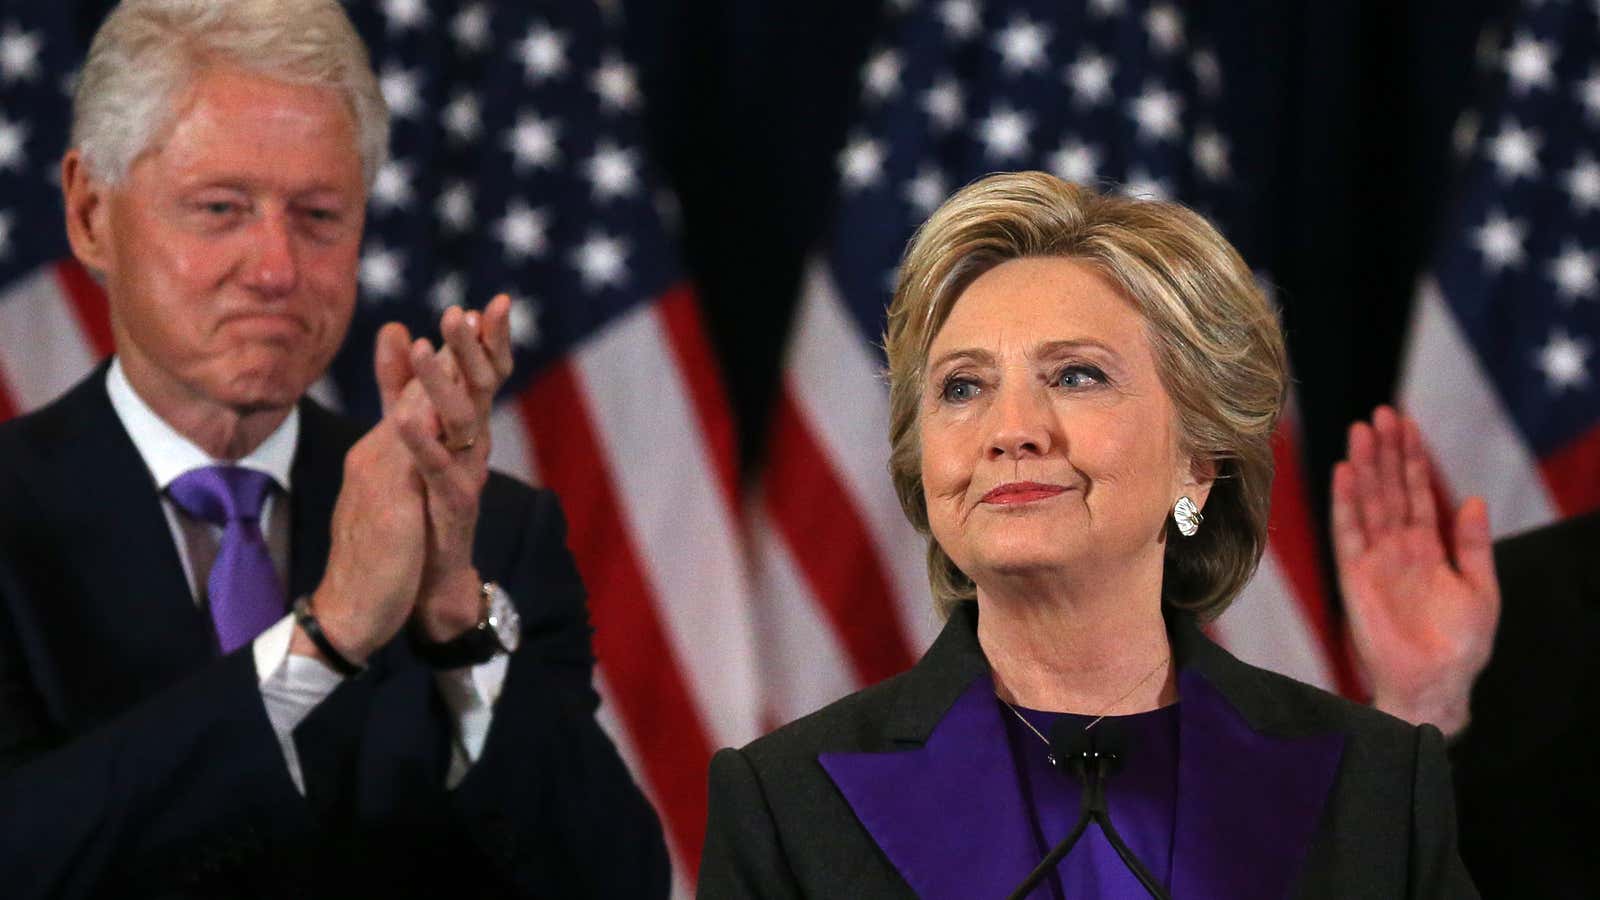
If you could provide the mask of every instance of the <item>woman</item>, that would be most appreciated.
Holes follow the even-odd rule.
[[[1110,820],[1151,879],[1174,898],[1476,896],[1455,854],[1453,814],[1441,736],[1236,661],[1199,632],[1250,578],[1265,545],[1272,466],[1271,437],[1286,389],[1285,355],[1277,321],[1238,254],[1200,217],[1176,205],[1101,195],[1037,172],[993,175],[957,193],[921,228],[906,252],[889,316],[892,475],[906,515],[929,539],[930,584],[948,625],[914,669],[831,705],[739,750],[724,750],[712,761],[710,821],[699,882],[702,897],[1002,897],[1013,890],[1078,821],[1082,791],[1060,742],[1124,734],[1123,770],[1107,781]],[[1096,826],[1029,897],[1140,897],[1148,895]]]

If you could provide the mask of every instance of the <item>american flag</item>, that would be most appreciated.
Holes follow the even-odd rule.
[[[1416,301],[1400,392],[1401,405],[1420,421],[1448,491],[1484,495],[1496,535],[1512,533],[1600,506],[1600,392],[1594,368],[1600,340],[1600,26],[1600,3],[1528,3],[1518,10],[1503,38],[1486,44],[1493,78],[1483,105],[1464,117],[1456,133],[1466,172],[1456,204]]]
[[[1203,4],[1094,0],[1084,3],[903,0],[891,4],[882,40],[862,69],[859,121],[838,158],[838,209],[830,238],[810,261],[785,366],[759,491],[751,512],[768,721],[786,720],[910,665],[937,629],[926,580],[924,542],[904,520],[888,478],[887,397],[879,345],[896,262],[916,226],[954,189],[990,171],[1034,168],[1135,194],[1180,200],[1227,223],[1240,218],[1248,197],[1236,176],[1222,111],[1229,98]],[[1350,690],[1353,686],[1327,607],[1315,527],[1309,514],[1292,415],[1276,436],[1278,473],[1273,493],[1271,546],[1254,581],[1214,629],[1220,639],[1242,657],[1327,688]]]
[[[537,4],[386,0],[346,5],[370,49],[394,123],[390,160],[376,176],[359,274],[361,299],[350,338],[333,368],[333,393],[349,411],[373,417],[378,407],[370,366],[376,327],[393,319],[430,334],[444,306],[482,303],[501,290],[512,294],[517,370],[493,418],[494,467],[555,489],[569,518],[569,542],[590,595],[602,720],[663,818],[682,896],[691,890],[705,823],[705,775],[712,749],[753,739],[759,727],[754,642],[738,513],[734,426],[694,295],[659,207],[662,197],[642,144],[641,89],[622,50],[617,24],[590,0]],[[66,253],[59,201],[49,175],[64,146],[67,124],[64,85],[81,55],[65,4],[30,3],[8,1],[0,18],[0,378],[0,408],[13,415],[46,403],[111,350],[103,295]]]

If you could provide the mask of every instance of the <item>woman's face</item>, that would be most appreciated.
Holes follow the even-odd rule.
[[[958,299],[931,347],[921,408],[922,478],[933,535],[948,555],[980,586],[995,576],[1080,574],[1091,577],[1127,571],[1126,566],[1162,566],[1164,524],[1176,499],[1186,494],[1203,506],[1208,485],[1197,484],[1186,456],[1180,450],[1174,407],[1158,378],[1145,324],[1135,307],[1090,265],[1061,257],[1009,260],[977,278]]]

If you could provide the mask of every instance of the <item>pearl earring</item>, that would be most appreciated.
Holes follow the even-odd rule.
[[[1185,537],[1192,537],[1197,533],[1204,518],[1198,507],[1188,496],[1182,496],[1176,501],[1173,511],[1173,517],[1181,534]]]

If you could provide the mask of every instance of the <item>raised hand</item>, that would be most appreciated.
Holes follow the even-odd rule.
[[[1486,505],[1480,497],[1467,498],[1443,528],[1436,515],[1429,460],[1417,423],[1386,406],[1376,409],[1371,426],[1357,422],[1349,430],[1348,458],[1334,466],[1332,489],[1332,532],[1338,575],[1357,656],[1368,679],[1376,707],[1415,723],[1430,722],[1451,735],[1466,726],[1472,684],[1488,661],[1499,616],[1500,596],[1494,569]]]
[[[423,393],[429,415],[401,419],[398,430],[424,488],[427,515],[426,560],[421,574],[415,616],[425,639],[436,642],[448,641],[476,624],[482,607],[477,594],[481,579],[471,559],[481,491],[487,479],[490,444],[489,419],[494,395],[512,371],[508,296],[497,296],[481,314],[451,308],[440,321],[445,346],[436,351],[426,339],[411,341],[403,326],[393,323],[380,332],[375,368],[386,405],[416,389]]]

